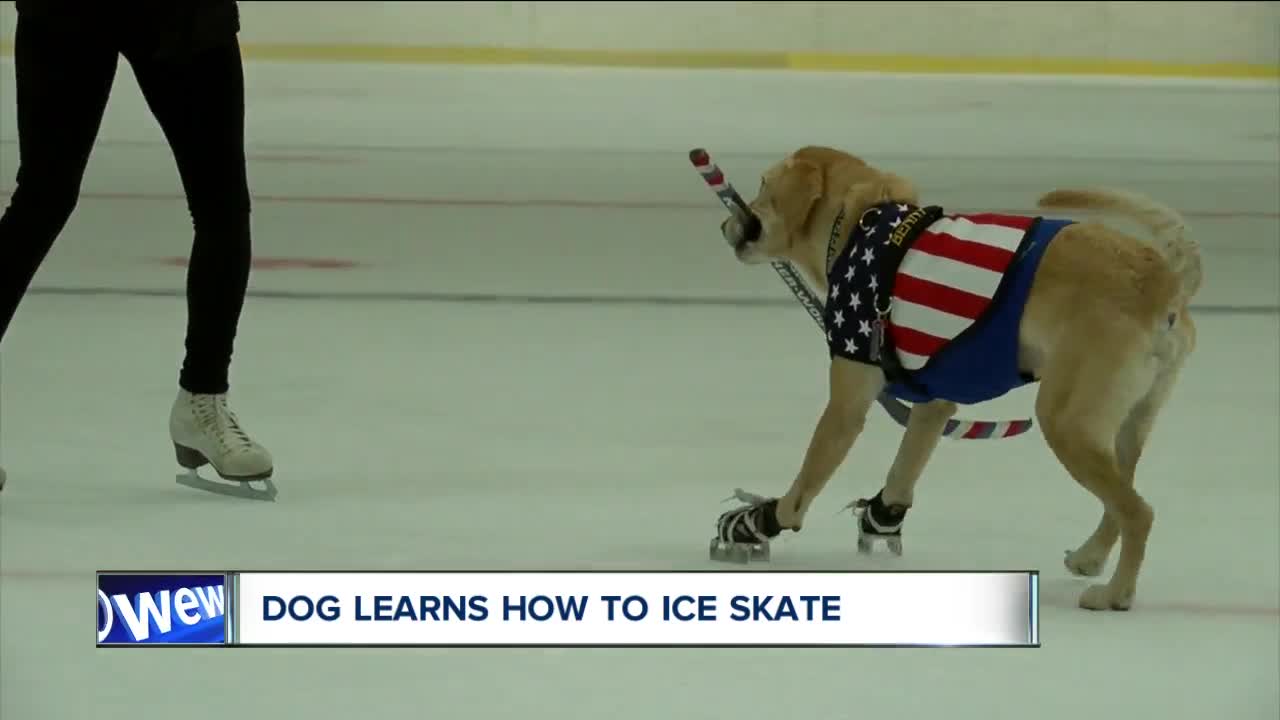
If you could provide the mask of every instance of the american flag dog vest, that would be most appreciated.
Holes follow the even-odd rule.
[[[824,317],[830,354],[884,369],[890,394],[913,403],[939,399],[965,404],[982,403],[1036,380],[1020,372],[1017,361],[1019,324],[1037,267],[1054,236],[1072,221],[1003,214],[945,214],[942,208],[886,203],[870,207],[851,229],[846,246],[830,263]]]

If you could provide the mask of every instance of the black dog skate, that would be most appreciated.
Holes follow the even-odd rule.
[[[846,507],[852,508],[854,515],[859,518],[859,534],[857,542],[858,553],[869,554],[877,540],[883,540],[890,551],[896,556],[902,556],[901,528],[909,505],[886,505],[882,498],[883,489],[870,499],[860,499]]]
[[[716,537],[711,540],[709,558],[716,561],[744,564],[754,561],[768,561],[770,557],[769,541],[782,532],[777,519],[777,498],[766,498],[748,493],[736,489],[733,498],[747,505],[722,514],[717,521]]]

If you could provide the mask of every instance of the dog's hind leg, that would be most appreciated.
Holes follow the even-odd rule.
[[[1174,367],[1162,373],[1149,393],[1134,408],[1121,426],[1115,442],[1117,458],[1122,476],[1131,486],[1135,483],[1136,468],[1157,416],[1163,407],[1176,381],[1179,367]],[[1094,533],[1075,550],[1068,553],[1065,559],[1065,565],[1073,574],[1092,577],[1100,574],[1112,549],[1119,538],[1120,530],[1117,520],[1105,510]]]
[[[1073,343],[1073,350],[1056,357],[1043,374],[1035,410],[1048,445],[1076,481],[1102,501],[1105,516],[1094,535],[1099,550],[1107,545],[1108,535],[1115,532],[1120,542],[1120,556],[1109,583],[1089,587],[1078,600],[1082,608],[1127,610],[1131,605],[1154,516],[1153,510],[1134,489],[1132,472],[1141,442],[1151,425],[1141,417],[1153,418],[1158,403],[1136,415],[1139,406],[1161,394],[1155,393],[1157,362],[1145,351],[1142,333],[1113,326],[1099,333],[1105,323],[1084,323],[1077,319],[1078,327],[1093,343]],[[1125,460],[1119,457],[1117,440],[1125,434]]]
[[[1182,318],[1183,325],[1172,334],[1160,339],[1166,341],[1157,356],[1166,364],[1159,372],[1151,389],[1136,405],[1122,424],[1115,441],[1116,453],[1122,475],[1132,487],[1135,481],[1136,469],[1157,417],[1162,410],[1176,382],[1194,341],[1194,331],[1188,318]],[[1119,525],[1115,518],[1104,511],[1097,527],[1092,535],[1074,551],[1068,552],[1064,564],[1073,574],[1084,576],[1096,576],[1100,574],[1114,545],[1119,537]]]

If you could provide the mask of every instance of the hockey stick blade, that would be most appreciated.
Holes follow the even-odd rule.
[[[1033,425],[1030,419],[998,422],[952,419],[947,422],[941,436],[950,439],[996,439],[1014,437],[1030,430]],[[704,148],[695,148],[689,152],[689,160],[702,178],[730,212],[738,212],[751,215],[750,209]],[[815,296],[794,268],[786,262],[774,261],[771,266],[818,325],[820,330],[825,331],[822,315],[823,303]],[[904,427],[908,424],[912,410],[910,406],[886,392],[881,393],[877,400],[894,421]]]

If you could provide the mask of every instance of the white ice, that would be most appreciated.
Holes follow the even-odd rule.
[[[214,719],[391,717],[570,718],[1125,718],[1274,720],[1280,710],[1280,327],[1280,97],[1275,86],[741,73],[252,64],[247,69],[255,241],[260,257],[354,260],[356,269],[256,270],[233,369],[233,401],[250,429],[276,453],[281,498],[274,504],[232,500],[179,487],[166,431],[184,328],[183,271],[159,259],[185,256],[191,237],[176,170],[127,70],[122,68],[78,208],[3,342],[3,460],[10,482],[0,499],[0,718],[19,720],[101,717]],[[1067,576],[1061,556],[1093,530],[1100,508],[1055,462],[1036,433],[1005,442],[945,443],[920,485],[900,561],[856,557],[853,524],[838,508],[881,487],[899,431],[880,413],[815,508],[804,532],[774,546],[775,568],[1040,569],[1044,588],[1040,650],[391,650],[95,651],[87,612],[95,569],[284,569],[717,568],[705,556],[712,523],[733,487],[778,494],[789,485],[823,401],[825,352],[818,332],[769,269],[739,267],[716,235],[722,211],[686,163],[686,150],[705,145],[745,193],[779,154],[808,143],[834,144],[918,180],[929,200],[956,209],[1030,210],[1036,194],[1059,186],[1102,184],[1143,190],[1186,211],[1206,257],[1207,283],[1197,302],[1201,342],[1140,466],[1139,486],[1158,513],[1136,607],[1127,614],[1093,614],[1074,607],[1085,581]],[[17,166],[11,63],[0,71],[0,183],[11,189]],[[1030,412],[1031,389],[966,414],[1004,419]],[[756,304],[656,304],[662,299],[744,299]],[[547,295],[578,301],[552,305],[521,301]]]

